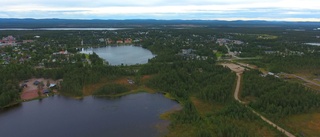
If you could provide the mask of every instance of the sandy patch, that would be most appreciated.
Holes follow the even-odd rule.
[[[246,70],[245,69],[245,68],[239,65],[230,63],[222,63],[221,65],[225,67],[227,67],[233,71],[237,73],[241,73]]]

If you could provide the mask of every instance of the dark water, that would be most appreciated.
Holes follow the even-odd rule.
[[[0,113],[0,136],[3,137],[151,137],[164,135],[164,134],[155,127],[168,124],[168,121],[160,120],[158,116],[162,113],[179,106],[176,102],[166,98],[161,94],[137,93],[139,94],[133,94],[114,99],[87,97],[81,100],[72,99],[61,96],[57,96],[46,98],[41,101],[37,100],[23,103],[20,106],[14,107],[8,110],[2,110]]]
[[[148,63],[148,59],[150,59],[154,57],[155,55],[152,54],[151,51],[148,50],[141,47],[135,46],[107,46],[105,47],[95,48],[85,49],[81,52],[84,53],[90,53],[94,52],[100,56],[102,58],[109,62],[110,65],[122,65],[120,64],[126,65],[143,64]]]

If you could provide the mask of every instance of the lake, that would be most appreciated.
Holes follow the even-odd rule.
[[[175,101],[167,99],[161,94],[137,93],[114,99],[101,98],[97,98],[90,96],[84,98],[80,100],[71,99],[63,96],[55,96],[46,98],[42,100],[36,100],[22,103],[21,105],[5,110],[0,111],[0,132],[2,137],[44,137],[99,137],[148,137],[163,136],[166,132],[165,127],[170,123],[167,121],[159,119],[160,114],[172,109],[180,108],[180,105]]]
[[[129,45],[131,46],[109,46],[96,48],[92,48],[82,49],[81,53],[85,53],[90,54],[93,52],[94,52],[102,58],[109,62],[110,65],[127,65],[144,64],[148,63],[148,60],[156,56],[150,51],[141,47],[137,46]]]

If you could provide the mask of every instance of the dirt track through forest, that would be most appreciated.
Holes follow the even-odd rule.
[[[229,67],[232,71],[236,72],[237,78],[237,82],[234,94],[235,101],[236,99],[239,103],[244,104],[246,103],[244,102],[239,99],[240,88],[241,82],[241,78],[242,74],[245,69],[242,67],[238,65],[234,64],[223,64],[221,65]],[[279,131],[285,134],[286,136],[291,137],[295,137],[294,135],[284,129],[280,127],[263,116],[251,108],[246,105],[247,108],[250,109],[250,110],[264,121],[266,122],[277,129]]]

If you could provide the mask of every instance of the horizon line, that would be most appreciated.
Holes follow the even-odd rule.
[[[92,20],[109,21],[113,21],[111,20],[117,21],[117,20],[119,21],[124,20],[122,21],[129,20],[146,20],[165,21],[178,21],[176,20],[183,21],[225,21],[229,22],[240,21],[252,21],[271,22],[293,22],[308,23],[312,23],[312,22],[316,23],[320,23],[320,19],[306,20],[289,20],[271,19],[263,19],[247,18],[243,19],[239,18],[221,19],[165,19],[147,18],[143,19],[139,18],[125,19],[127,18],[122,19],[118,19],[114,18],[115,19],[109,18],[111,19],[91,18],[93,19],[85,18],[27,18],[21,17],[23,18],[4,18],[0,17],[0,19],[19,19],[24,20],[28,19],[39,20]]]

